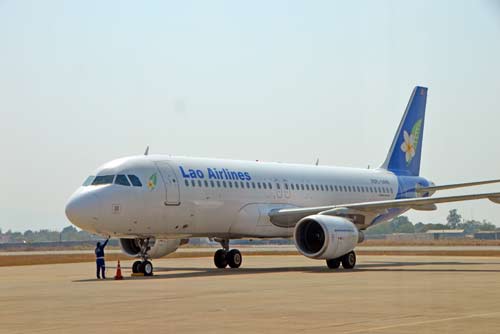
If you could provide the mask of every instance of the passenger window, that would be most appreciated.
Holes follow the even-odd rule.
[[[222,181],[222,184],[225,189],[227,186],[225,181]]]
[[[284,184],[285,190],[286,190],[290,189],[289,188],[287,183]]]
[[[209,187],[208,182],[207,180],[204,180],[204,183],[205,187],[209,188],[207,187]]]
[[[189,184],[189,182],[186,178],[185,182],[185,186],[187,186],[188,188]]]
[[[348,191],[351,192],[352,192],[351,186],[348,186]]]
[[[267,189],[267,186],[265,182],[263,184],[263,188],[266,189]]]
[[[114,179],[114,175],[106,175],[102,176],[97,176],[92,183],[92,185],[99,185],[112,184]]]
[[[233,186],[231,181],[228,181],[229,187],[232,188]]]
[[[221,186],[221,185],[220,181],[216,181],[217,187],[220,188]]]
[[[268,183],[269,189],[272,189],[272,184],[270,182]]]
[[[349,191],[347,190],[347,186],[343,186],[344,192],[345,192]]]
[[[202,183],[201,180],[198,180],[198,186],[201,187],[202,187]]]
[[[324,191],[324,189],[323,185],[320,185],[321,192],[322,191]]]
[[[196,185],[195,181],[193,180],[191,180],[191,183],[192,187],[195,187]]]
[[[294,188],[294,184],[292,182],[291,186],[291,190],[296,190]]]
[[[210,184],[213,189],[215,185],[213,180],[211,180],[210,183]]]
[[[276,187],[279,191],[280,190],[280,186],[278,182],[276,185]]]
[[[235,188],[239,188],[238,182],[235,182],[234,184]]]
[[[249,182],[246,182],[246,186],[249,190],[250,188],[251,187]]]
[[[300,190],[299,184],[296,184],[296,190]]]
[[[123,185],[126,186],[130,186],[130,184],[126,176],[121,174],[118,174],[115,180],[115,184]]]
[[[245,185],[243,181],[240,182],[241,188],[245,188]],[[247,181],[247,188],[249,184],[248,183]]]
[[[252,182],[252,188],[255,189],[256,185],[255,187],[255,182]]]
[[[309,186],[310,185],[306,184],[306,189],[309,190]]]
[[[260,188],[261,190],[261,185],[259,181],[257,184],[259,190]]]
[[[133,186],[138,187],[142,187],[142,184],[138,177],[135,175],[130,175],[129,173],[128,177]]]
[[[93,180],[94,180],[95,176],[92,176],[92,175],[88,177],[87,178],[82,185],[83,186],[87,186],[91,185]]]
[[[304,190],[305,189],[304,184],[301,184],[301,190]]]

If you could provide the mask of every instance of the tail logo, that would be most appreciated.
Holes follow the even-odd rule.
[[[151,175],[148,181],[147,185],[150,191],[154,190],[156,188],[157,180],[157,174],[155,173],[152,175]]]
[[[412,129],[410,134],[405,130],[403,134],[404,140],[401,145],[401,149],[405,154],[406,161],[409,166],[416,153],[418,147],[421,130],[422,123],[422,119],[419,119],[414,125]]]

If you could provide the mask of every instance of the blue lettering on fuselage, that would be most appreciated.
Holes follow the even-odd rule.
[[[209,167],[206,171],[207,176],[208,174],[208,179],[223,180],[237,180],[248,181],[252,179],[252,178],[248,172],[230,170],[226,168],[218,169]],[[183,178],[198,179],[205,179],[205,174],[202,170],[198,169],[186,169],[182,166],[179,166],[180,173]]]

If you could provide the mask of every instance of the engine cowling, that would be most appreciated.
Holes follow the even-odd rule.
[[[344,255],[353,250],[360,239],[360,234],[357,228],[352,222],[345,218],[335,216],[319,215],[312,215],[303,218],[296,224],[294,232],[294,241],[297,248],[300,253],[307,257],[317,259],[333,259]]]
[[[169,254],[176,251],[178,247],[182,244],[184,240],[178,239],[151,239],[149,243],[150,250],[148,252],[149,258],[159,258]],[[139,239],[125,239],[123,238],[119,240],[120,246],[123,252],[127,255],[133,257],[140,257],[140,246]]]

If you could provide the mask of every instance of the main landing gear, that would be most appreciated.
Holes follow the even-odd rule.
[[[146,276],[152,276],[153,274],[153,267],[152,263],[148,260],[149,258],[148,252],[151,248],[149,244],[150,239],[148,238],[146,239],[140,239],[139,241],[140,247],[140,251],[139,255],[142,260],[140,262],[139,260],[134,262],[132,266],[132,272],[135,273],[142,273]]]
[[[341,263],[345,270],[346,269],[352,269],[355,267],[356,261],[356,255],[354,251],[352,251],[338,258],[326,260],[326,261],[328,268],[333,269],[339,269]]]
[[[216,267],[221,269],[226,268],[229,264],[229,267],[234,268],[239,268],[242,262],[242,256],[239,250],[235,249],[229,250],[229,239],[213,239],[218,242],[221,243],[222,249],[217,250],[214,255],[214,263]]]

